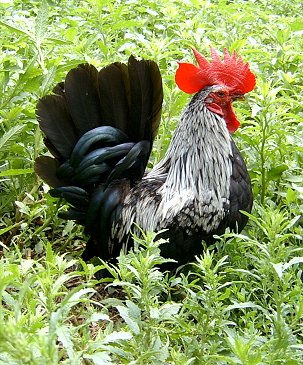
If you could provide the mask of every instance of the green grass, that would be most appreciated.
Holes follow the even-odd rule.
[[[199,364],[288,365],[303,364],[302,216],[303,206],[303,57],[303,7],[301,1],[263,0],[256,1],[141,0],[105,1],[100,0],[26,1],[0,0],[0,46],[0,250],[0,364],[20,365],[91,364]],[[160,272],[157,268],[162,261],[156,237],[150,233],[138,240],[135,251],[120,257],[118,267],[109,267],[114,279],[105,283],[98,282],[93,275],[100,267],[85,263],[79,258],[86,239],[81,229],[72,222],[63,222],[57,216],[57,202],[47,194],[48,188],[33,173],[33,159],[45,151],[35,116],[35,106],[39,98],[49,92],[56,82],[61,81],[68,70],[82,62],[91,62],[98,68],[114,61],[126,61],[130,54],[157,60],[163,76],[165,96],[162,123],[149,166],[162,158],[179,117],[189,97],[176,89],[174,75],[178,60],[192,61],[190,45],[208,55],[210,44],[220,50],[226,47],[241,54],[257,75],[257,87],[236,109],[242,125],[234,137],[246,161],[252,178],[255,201],[253,211],[245,231],[240,235],[227,233],[212,247],[205,248],[204,255],[172,276]]]

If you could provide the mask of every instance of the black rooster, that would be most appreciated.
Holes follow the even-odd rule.
[[[170,239],[161,246],[162,256],[177,260],[179,264],[188,262],[202,251],[201,239],[211,243],[214,234],[221,235],[227,227],[241,232],[248,219],[239,210],[250,212],[252,205],[252,194],[249,176],[245,165],[230,135],[238,128],[239,123],[232,108],[232,101],[252,90],[255,85],[255,77],[247,65],[234,52],[231,56],[225,50],[223,61],[212,48],[212,62],[207,61],[198,51],[193,50],[199,66],[188,63],[180,63],[176,75],[176,82],[180,89],[188,93],[196,93],[184,111],[165,156],[151,171],[145,174],[146,167],[159,124],[163,98],[161,77],[158,67],[153,61],[137,60],[131,56],[127,64],[114,63],[98,71],[90,64],[80,65],[68,73],[64,82],[55,87],[54,94],[43,97],[37,104],[37,116],[41,129],[45,135],[45,143],[54,158],[44,156],[36,158],[35,172],[52,187],[51,196],[64,198],[70,205],[69,210],[59,213],[62,218],[76,220],[91,236],[83,256],[86,260],[96,256],[106,260],[117,257],[123,247],[126,251],[132,244],[130,233],[136,222],[144,231],[168,230],[161,235]]]

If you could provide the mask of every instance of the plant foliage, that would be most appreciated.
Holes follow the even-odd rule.
[[[105,364],[214,364],[282,364],[293,365],[303,363],[302,217],[303,205],[303,115],[302,111],[303,83],[303,24],[301,0],[294,0],[290,3],[280,0],[225,1],[195,0],[117,0],[33,0],[0,0],[0,48],[0,251],[0,364]],[[33,174],[33,160],[45,150],[34,113],[37,99],[50,92],[55,84],[63,79],[68,70],[80,63],[89,62],[99,68],[113,61],[126,61],[130,55],[152,59],[159,64],[163,77],[165,100],[161,126],[150,162],[150,167],[163,157],[188,96],[178,90],[173,82],[178,60],[192,61],[190,45],[207,54],[210,45],[222,50],[237,51],[257,74],[257,86],[244,103],[235,105],[242,125],[234,137],[245,159],[252,178],[255,202],[246,231],[239,235],[226,233],[195,262],[172,274],[162,273],[158,268],[163,261],[155,234],[147,233],[137,243],[134,251],[120,257],[117,266],[86,264],[79,259],[85,240],[82,230],[71,222],[63,222],[57,216],[57,202],[47,194],[48,188]],[[111,272],[113,279],[101,284],[95,277],[96,272],[105,267]]]

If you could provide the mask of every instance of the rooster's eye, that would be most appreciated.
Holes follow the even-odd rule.
[[[223,91],[219,91],[218,93],[217,91],[217,94],[220,98],[225,96],[225,93]]]

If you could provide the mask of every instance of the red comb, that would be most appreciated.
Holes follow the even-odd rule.
[[[189,63],[185,63],[179,62],[179,67],[176,72],[175,79],[178,86],[181,90],[187,93],[195,93],[207,86],[223,84],[230,88],[235,93],[240,94],[244,94],[254,89],[256,82],[255,75],[250,71],[248,63],[244,63],[241,57],[238,57],[236,53],[234,52],[230,55],[226,49],[224,49],[224,56],[222,61],[217,51],[213,48],[211,48],[212,61],[210,62],[195,49],[192,49],[199,66]]]

